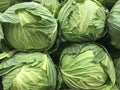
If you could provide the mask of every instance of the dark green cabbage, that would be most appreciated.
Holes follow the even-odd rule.
[[[97,0],[100,2],[107,8],[110,10],[111,10],[111,9],[118,0]]]
[[[109,28],[108,31],[110,38],[110,43],[117,48],[120,48],[120,0],[114,5],[114,6],[111,10],[109,14],[108,21],[107,19],[108,23],[107,24]]]

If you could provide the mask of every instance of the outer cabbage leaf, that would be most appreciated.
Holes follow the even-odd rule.
[[[0,60],[7,58],[9,58],[14,55],[17,51],[16,50],[12,50],[10,51],[5,51],[0,53]]]
[[[60,28],[62,36],[62,39],[65,40],[75,42],[81,42],[90,41],[94,41],[100,38],[105,35],[105,30],[104,30],[106,18],[107,10],[105,10],[101,4],[95,0],[68,0],[66,4],[63,6],[58,14],[58,19],[60,24]]]
[[[55,90],[56,82],[56,71],[53,63],[51,59],[47,54],[43,54],[38,52],[28,53],[19,53],[21,52],[15,54],[15,55],[10,58],[3,60],[3,61],[0,65],[0,76],[2,76],[2,81],[4,90],[35,90]]]
[[[113,63],[109,55],[105,49],[101,46],[95,44],[91,44],[90,43],[86,44],[74,44],[64,49],[62,54],[60,58],[60,63],[59,67],[61,76],[62,77],[64,82],[66,83],[68,87],[72,89],[83,90],[109,90],[114,86],[115,82],[115,72]]]
[[[7,43],[5,42],[4,37],[3,29],[1,25],[0,26],[0,52],[10,51],[9,50],[11,49]]]
[[[6,41],[13,47],[21,51],[32,50],[39,50],[43,51],[47,50],[52,47],[56,39],[57,33],[57,22],[53,15],[45,8],[39,4],[34,2],[23,2],[25,3],[20,3],[13,6],[8,9],[2,14],[0,14],[0,20],[4,25],[4,29],[3,29]]]
[[[109,52],[114,64],[116,76],[116,84],[115,88],[111,89],[114,90],[116,90],[118,87],[118,90],[120,89],[120,69],[119,71],[120,67],[120,49],[118,49],[113,46],[109,44],[108,43],[108,47],[106,47]]]
[[[108,32],[110,36],[111,41],[110,42],[111,44],[117,48],[120,48],[120,24],[119,26],[120,22],[120,8],[119,10],[120,6],[120,0],[114,5],[114,6],[111,10],[109,14],[108,21],[107,26],[108,24],[109,29]]]

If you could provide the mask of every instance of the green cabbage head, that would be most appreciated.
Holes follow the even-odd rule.
[[[120,0],[113,6],[113,7],[110,12],[109,14],[108,21],[107,19],[108,23],[107,24],[109,28],[108,32],[110,37],[110,41],[111,39],[110,43],[117,48],[120,48]]]
[[[58,14],[58,19],[60,24],[60,28],[63,42],[64,40],[75,42],[81,42],[90,41],[94,41],[102,37],[103,35],[104,37],[105,29],[104,31],[106,16],[107,9],[106,11],[101,4],[95,0],[68,0],[66,4],[63,6]]]
[[[63,81],[68,87],[72,89],[83,90],[109,90],[114,86],[115,82],[115,72],[113,63],[109,55],[105,49],[103,47],[93,43],[89,43],[85,44],[75,44],[71,45],[63,50],[62,54],[60,58],[60,62],[59,66],[60,72],[60,76],[62,77]]]
[[[2,76],[2,80],[3,88],[5,90],[55,90],[56,82],[56,71],[53,63],[51,59],[47,54],[39,53],[40,52],[26,53],[19,52],[17,53],[11,57],[4,59],[3,61],[0,65],[0,76]]]
[[[56,39],[57,33],[57,21],[51,13],[51,12],[41,5],[37,3],[33,2],[23,2],[25,3],[20,3],[13,6],[8,9],[2,14],[0,14],[0,20],[4,26],[2,27],[4,28],[3,30],[5,37],[6,41],[14,48],[21,51],[32,50],[38,50],[42,51],[47,50],[52,47]]]

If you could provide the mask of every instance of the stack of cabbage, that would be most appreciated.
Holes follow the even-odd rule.
[[[0,76],[2,76],[2,80],[3,90],[55,90],[56,86],[56,78],[57,76],[55,66],[50,56],[46,53],[42,53],[42,51],[46,51],[52,47],[52,46],[55,42],[57,35],[57,20],[55,19],[53,14],[47,9],[41,5],[37,3],[33,2],[26,2],[22,3],[19,3],[14,5],[10,7],[2,13],[0,14],[1,30],[1,51],[4,53],[1,53],[0,57],[1,61],[0,68]]]
[[[120,26],[120,0],[84,0],[22,0],[1,0],[0,3],[0,53],[0,73],[1,81],[0,90],[66,90],[64,89],[73,90],[120,90],[120,76],[119,72],[120,66],[119,67],[120,59]]]

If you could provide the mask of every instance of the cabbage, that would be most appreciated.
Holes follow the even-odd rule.
[[[59,13],[58,14],[58,19],[60,24],[61,36],[63,41],[80,42],[90,41],[94,41],[104,36],[105,32],[105,30],[104,30],[106,18],[107,10],[105,10],[101,4],[95,0],[68,0],[66,4],[61,8]]]
[[[0,65],[0,76],[2,76],[2,80],[3,88],[5,90],[55,90],[56,82],[56,72],[55,67],[50,57],[46,54],[40,53],[38,52],[28,53],[19,52],[17,53],[11,57],[3,59],[2,63]]]
[[[74,90],[74,89],[81,90],[109,90],[114,86],[115,82],[115,72],[113,63],[111,59],[111,58],[107,52],[102,46],[92,43],[88,43],[84,44],[75,44],[71,45],[63,50],[62,54],[61,54],[59,67],[60,71],[59,71],[64,83],[70,88]]]
[[[57,21],[51,13],[50,11],[49,11],[45,8],[39,4],[34,2],[23,2],[25,3],[20,3],[13,6],[8,9],[2,14],[0,14],[0,21],[2,22],[4,30],[3,28],[3,30],[5,37],[6,41],[14,48],[21,51],[34,50],[46,51],[47,50],[51,48],[54,43],[56,39],[57,33]]]
[[[111,41],[110,42],[111,44],[117,48],[120,48],[120,0],[114,5],[114,6],[111,10],[109,14],[108,21],[107,19],[108,23],[107,24],[109,28],[108,32],[110,36]]]

